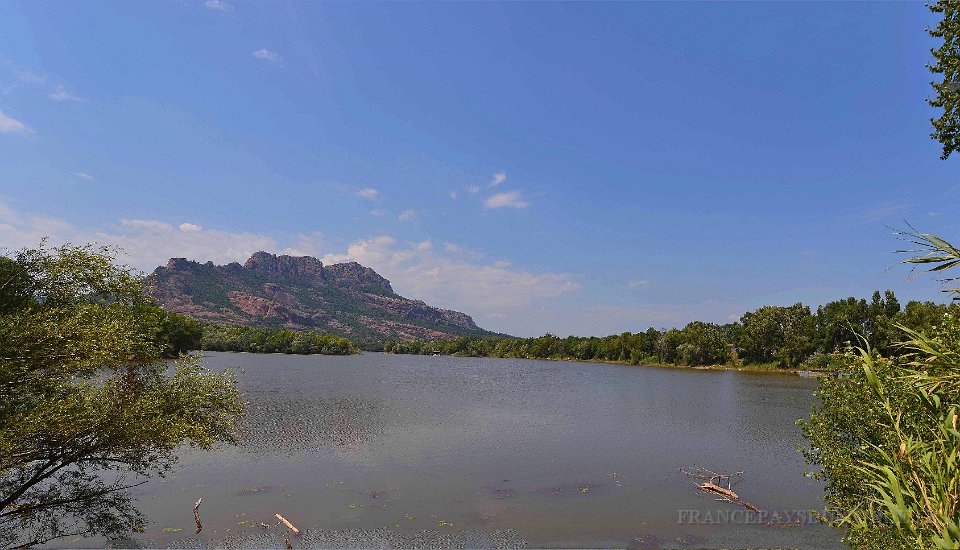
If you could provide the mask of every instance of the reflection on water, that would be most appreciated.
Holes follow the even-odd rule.
[[[316,452],[332,444],[340,453],[349,454],[363,446],[369,439],[383,436],[387,417],[383,400],[376,398],[365,399],[359,396],[320,397],[305,399],[301,396],[267,395],[265,399],[250,402],[246,416],[240,426],[239,448],[246,452],[259,454],[280,451],[287,455]]]
[[[184,452],[180,468],[166,479],[151,481],[137,494],[140,507],[154,521],[146,534],[122,544],[161,547],[283,547],[273,514],[281,513],[305,533],[293,541],[296,548],[351,547],[698,547],[764,547],[841,548],[837,534],[823,525],[704,524],[680,520],[684,511],[729,511],[732,505],[700,498],[690,480],[675,471],[682,465],[746,471],[736,491],[764,510],[807,510],[818,507],[822,486],[802,475],[804,464],[796,449],[802,441],[794,420],[808,414],[816,381],[796,377],[558,362],[365,354],[347,357],[292,356],[209,353],[204,361],[209,368],[242,368],[238,377],[249,405],[239,445],[207,453]],[[201,496],[204,531],[193,535],[192,504]],[[78,546],[79,541],[63,541],[63,546]]]

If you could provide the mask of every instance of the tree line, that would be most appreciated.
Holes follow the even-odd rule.
[[[237,326],[203,325],[198,342],[198,348],[202,350],[262,353],[345,355],[359,352],[358,348],[349,340],[343,337],[322,333],[273,328],[260,328]]]
[[[142,316],[150,321],[151,338],[158,344],[162,356],[172,358],[192,350],[267,353],[345,355],[359,352],[358,348],[349,340],[343,337],[316,332],[300,331],[270,327],[253,327],[209,324],[201,322],[189,316],[167,311],[151,303],[143,306]]]
[[[738,322],[723,324],[694,321],[681,328],[661,330],[652,327],[643,332],[630,332],[602,337],[560,337],[550,334],[532,338],[488,338],[466,337],[436,341],[389,342],[384,345],[384,352],[407,354],[438,354],[463,356],[604,361],[640,364],[763,366],[791,369],[824,370],[832,357],[863,338],[871,347],[886,355],[895,354],[901,333],[897,325],[918,331],[929,329],[939,323],[948,312],[960,313],[960,306],[923,301],[910,301],[902,308],[893,291],[874,292],[870,300],[851,297],[830,302],[813,310],[800,302],[791,306],[765,306],[744,314]]]

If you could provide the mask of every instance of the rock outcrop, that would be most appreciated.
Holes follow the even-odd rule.
[[[148,289],[164,308],[186,314],[207,322],[256,326],[269,326],[322,331],[362,341],[434,339],[491,334],[477,327],[471,317],[463,313],[430,306],[421,301],[407,299],[396,294],[389,281],[371,269],[354,262],[324,266],[317,258],[307,256],[299,257],[256,252],[242,265],[234,263],[221,266],[172,257],[165,266],[158,267],[148,278]]]

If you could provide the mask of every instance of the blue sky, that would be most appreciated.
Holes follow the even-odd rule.
[[[220,263],[244,259],[257,249],[322,257],[328,262],[356,259],[392,280],[398,293],[471,314],[485,328],[517,334],[600,334],[682,325],[694,319],[725,322],[764,304],[819,303],[890,287],[905,299],[943,299],[931,278],[909,280],[906,268],[893,268],[898,243],[887,228],[908,221],[921,229],[960,241],[956,210],[960,197],[956,159],[939,161],[940,145],[929,139],[928,72],[931,16],[920,3],[428,3],[245,3],[228,0],[189,2],[0,2],[0,247],[36,246],[39,240],[116,243],[127,251],[126,261],[147,272],[173,255]]]

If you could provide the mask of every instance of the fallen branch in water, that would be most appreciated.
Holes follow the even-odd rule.
[[[722,473],[703,468],[690,469],[684,468],[677,468],[678,471],[690,477],[700,479],[705,481],[697,484],[697,488],[702,492],[717,496],[714,500],[718,501],[729,502],[741,505],[750,510],[756,512],[761,512],[757,507],[743,500],[737,493],[732,490],[732,478],[736,477],[739,478],[743,473],[742,471],[730,473]],[[725,481],[726,483],[726,488],[719,485]]]
[[[295,535],[299,535],[300,531],[293,525],[289,521],[279,514],[275,514],[275,517],[288,527]]]
[[[196,535],[200,533],[202,529],[202,525],[199,514],[199,508],[203,499],[201,497],[196,503],[193,509],[193,513],[196,525],[195,531]]]

